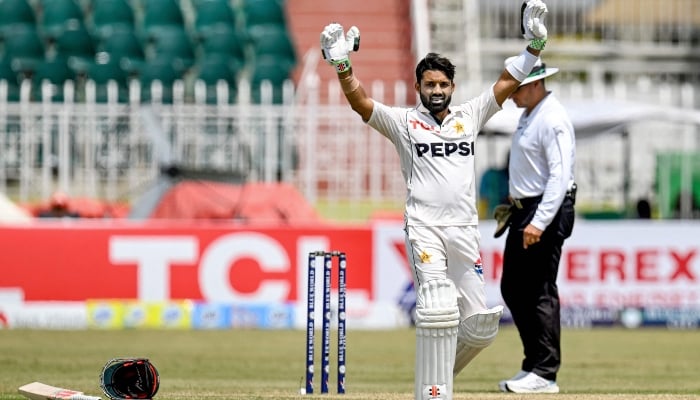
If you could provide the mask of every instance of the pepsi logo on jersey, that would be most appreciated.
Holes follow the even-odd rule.
[[[415,147],[418,157],[422,157],[428,155],[432,157],[448,157],[453,155],[464,156],[469,156],[474,154],[474,141],[464,141],[462,142],[444,142],[422,143],[416,143]]]

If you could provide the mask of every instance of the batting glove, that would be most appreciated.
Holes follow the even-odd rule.
[[[320,43],[323,57],[329,64],[333,65],[338,73],[344,72],[350,69],[351,63],[350,64],[349,53],[352,51],[358,51],[360,42],[360,31],[356,26],[352,26],[345,35],[341,24],[335,23],[331,23],[325,27],[320,36]]]
[[[530,45],[533,49],[540,50],[544,48],[547,41],[547,29],[544,23],[544,19],[548,11],[545,3],[541,0],[526,0],[521,7],[521,33],[525,39],[531,40]]]

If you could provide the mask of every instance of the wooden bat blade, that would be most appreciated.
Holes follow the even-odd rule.
[[[19,393],[32,400],[101,400],[101,397],[84,395],[83,392],[53,386],[38,382],[33,382],[19,387]]]

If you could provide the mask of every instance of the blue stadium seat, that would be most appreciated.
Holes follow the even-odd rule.
[[[4,59],[0,61],[0,81],[7,81],[7,97],[4,99],[0,99],[1,100],[14,101],[19,101],[20,97],[20,85],[19,78],[17,72],[13,70],[11,65],[10,60]]]
[[[273,24],[286,27],[286,17],[284,0],[242,0],[242,10],[244,17],[246,27],[250,27],[262,24]]]
[[[103,39],[118,31],[135,29],[135,19],[134,10],[131,5],[127,0],[92,0],[91,17],[91,30],[96,37]]]
[[[177,0],[143,0],[143,19],[141,27],[145,36],[149,37],[152,31],[160,29],[164,27],[170,27],[174,26],[185,30],[185,22],[181,7]]]
[[[117,102],[124,103],[129,100],[128,95],[128,72],[122,68],[118,59],[112,58],[110,54],[101,52],[97,54],[93,63],[91,63],[86,72],[86,79],[95,83],[95,98],[98,103],[104,103],[108,101],[108,85],[110,81],[115,81],[117,89]]]
[[[13,26],[18,25],[28,25],[35,26],[37,21],[35,12],[28,0],[2,0],[0,3],[0,35],[8,29],[12,30]]]
[[[112,60],[118,62],[125,71],[132,72],[136,71],[145,61],[145,53],[141,41],[133,30],[122,30],[120,29],[105,37],[100,40],[97,45],[97,52],[103,52],[108,54]]]
[[[285,61],[296,62],[296,52],[290,35],[286,27],[274,24],[262,24],[247,28],[247,34],[251,42],[255,57],[270,56],[274,56],[285,59]]]
[[[263,56],[256,59],[252,67],[252,74],[250,79],[251,91],[251,99],[253,103],[261,103],[262,99],[261,90],[261,85],[263,81],[268,81],[272,86],[273,91],[272,96],[272,104],[281,104],[283,101],[283,85],[286,80],[290,78],[291,72],[294,66],[291,62],[285,62],[284,60],[274,56]]]
[[[141,102],[150,102],[154,97],[151,88],[151,84],[155,81],[160,81],[163,86],[163,90],[162,103],[172,103],[173,99],[173,84],[178,80],[183,79],[183,73],[181,69],[177,68],[173,59],[164,57],[160,57],[148,61],[147,63],[143,64],[139,71],[139,80],[141,84]]]
[[[220,55],[212,55],[201,60],[197,65],[196,80],[201,81],[205,84],[206,92],[206,102],[209,104],[215,104],[217,101],[216,87],[219,81],[224,80],[228,87],[229,95],[228,101],[231,103],[235,102],[237,95],[237,70],[231,64],[230,60],[224,56]]]
[[[45,52],[44,43],[33,25],[24,25],[17,25],[3,35],[2,40],[3,44],[1,58],[10,62],[13,69],[24,76],[30,76],[45,56]]]
[[[40,24],[42,36],[48,39],[56,38],[68,25],[74,25],[77,23],[84,24],[84,15],[82,9],[76,0],[41,0],[41,24]]]
[[[183,28],[175,26],[170,26],[151,31],[145,50],[147,58],[169,58],[174,60],[176,67],[183,72],[193,66],[195,61],[195,54],[191,39],[187,31]]]
[[[206,35],[207,31],[212,30],[218,30],[222,28],[227,29],[235,30],[237,26],[236,21],[236,16],[234,10],[228,0],[199,0],[194,3],[195,11],[195,15],[194,30],[200,35]]]
[[[234,30],[221,25],[209,30],[200,36],[198,45],[201,50],[201,57],[223,56],[231,61],[235,64],[236,69],[243,69],[247,63],[246,60],[246,42],[245,37]]]
[[[76,74],[69,66],[67,58],[59,55],[55,57],[51,58],[45,60],[39,64],[32,78],[32,88],[33,98],[37,101],[42,101],[43,97],[43,83],[46,81],[51,84],[51,89],[50,100],[53,102],[62,102],[64,99],[64,86],[65,82],[70,80],[75,82],[76,78]]]
[[[91,64],[95,56],[95,43],[93,38],[90,34],[85,25],[76,20],[72,20],[65,24],[63,30],[57,33],[55,40],[55,49],[58,54],[67,58],[70,66],[76,71],[80,73],[84,72],[89,64]]]

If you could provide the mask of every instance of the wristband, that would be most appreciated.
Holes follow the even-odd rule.
[[[526,50],[524,50],[520,55],[516,57],[513,61],[506,66],[506,70],[517,80],[520,82],[524,81],[528,76],[532,70],[534,66],[537,61],[538,57]]]
[[[351,63],[349,58],[347,58],[342,60],[336,61],[334,61],[333,64],[338,74],[348,71],[351,67]]]
[[[543,50],[545,47],[547,40],[546,38],[542,39],[534,39],[530,41],[529,47],[536,50]]]

